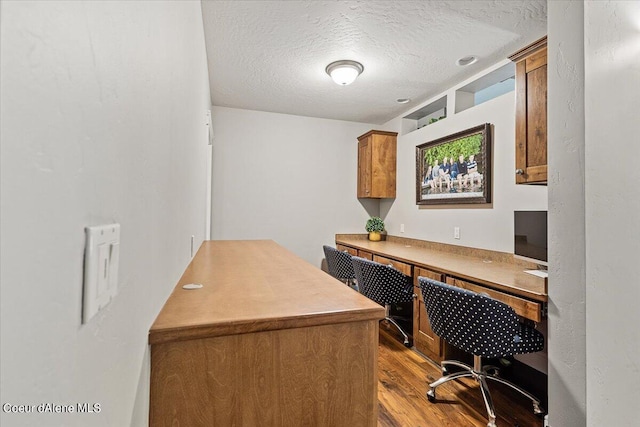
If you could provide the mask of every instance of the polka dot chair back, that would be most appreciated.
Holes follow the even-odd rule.
[[[510,355],[539,351],[544,347],[544,338],[540,332],[519,322],[514,310],[509,305],[486,296],[424,277],[419,277],[418,281],[424,300],[426,309],[432,330],[439,336],[451,344],[474,355],[485,357],[502,357]]]
[[[323,248],[327,262],[327,265],[330,275],[340,280],[353,280],[355,276],[351,259],[353,257],[347,252],[340,251],[335,248],[325,245],[324,244]]]
[[[353,256],[352,259],[353,267],[360,292],[370,299],[381,305],[409,302],[413,301],[413,287],[409,278],[393,267],[358,257]]]

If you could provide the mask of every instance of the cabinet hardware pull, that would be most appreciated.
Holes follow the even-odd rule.
[[[521,169],[516,169],[515,173],[517,174],[515,175],[523,175],[524,173],[525,172]]]

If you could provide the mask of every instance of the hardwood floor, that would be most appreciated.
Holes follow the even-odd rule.
[[[441,376],[440,368],[414,351],[406,348],[381,323],[379,353],[379,377],[378,390],[379,404],[378,427],[438,427],[442,426],[459,427],[486,427],[487,423],[486,409],[477,383],[472,379],[466,378],[444,384],[437,388],[437,401],[433,404],[426,399],[428,384]],[[494,403],[497,418],[496,423],[498,427],[542,427],[543,420],[533,414],[531,402],[503,385],[491,381],[489,385]]]

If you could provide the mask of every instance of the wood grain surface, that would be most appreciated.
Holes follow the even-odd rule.
[[[397,133],[384,131],[372,130],[358,137],[358,162],[357,193],[358,198],[394,198],[396,194],[396,163]]]
[[[242,333],[384,318],[384,309],[378,305],[272,241],[207,241],[203,243],[195,257],[187,268],[150,329],[148,343],[153,344],[162,342]],[[186,290],[181,287],[189,282],[202,284],[203,288],[196,290]]]
[[[319,426],[375,426],[377,421],[377,361],[379,322],[385,315],[385,309],[271,241],[212,241],[204,243],[188,267],[151,328],[149,335],[151,349],[150,426],[192,427],[229,426]],[[204,286],[196,290],[184,290],[181,285],[198,282]]]
[[[474,380],[466,378],[444,384],[437,389],[437,399],[435,403],[428,402],[426,395],[429,382],[433,382],[441,376],[440,368],[415,352],[403,346],[402,342],[391,337],[383,325],[380,332],[379,358],[378,367],[379,373],[378,398],[379,404],[378,427],[487,427],[487,416],[480,390]],[[497,418],[497,425],[501,427],[542,427],[544,421],[533,414],[531,402],[506,386],[491,381],[489,385],[495,407]]]
[[[413,325],[413,335],[414,345],[416,349],[431,359],[438,362],[442,360],[443,352],[442,340],[431,329],[422,293],[418,281],[418,277],[425,277],[442,282],[444,279],[442,274],[421,268],[416,268],[414,274],[414,292],[415,296],[414,300],[413,311],[414,320]]]
[[[377,421],[377,355],[378,321],[364,321],[358,322],[269,331],[158,344],[152,346],[150,425],[178,427],[279,426],[334,426],[338,427],[375,426]]]
[[[386,241],[374,242],[358,238],[336,236],[336,243],[362,250],[387,258],[392,258],[402,262],[471,281],[485,285],[490,288],[502,291],[536,301],[547,302],[546,279],[531,275],[524,272],[525,268],[522,264],[493,261],[487,258],[461,254],[427,247],[414,246],[388,237]]]
[[[516,142],[515,165],[522,173],[516,175],[516,183],[520,184],[533,183],[546,183],[547,179],[547,60],[546,36],[509,57],[512,61],[516,62],[516,123],[515,132]]]
[[[516,314],[527,319],[533,320],[535,322],[540,322],[542,319],[542,308],[540,304],[535,302],[497,291],[480,286],[474,284],[460,279],[453,279],[453,285],[473,292],[485,294],[492,298],[505,303],[513,308]]]

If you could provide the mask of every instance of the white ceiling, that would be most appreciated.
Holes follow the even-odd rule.
[[[378,124],[382,124],[480,71],[504,59],[514,52],[546,34],[547,0],[445,1],[222,1],[202,0],[212,105]],[[345,86],[336,85],[324,71],[329,62],[351,58],[362,63],[365,70],[353,84]],[[479,56],[476,63],[464,68],[456,65],[456,60],[469,55]],[[399,98],[411,98],[411,103],[402,105],[395,101]]]

